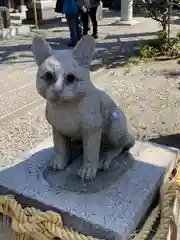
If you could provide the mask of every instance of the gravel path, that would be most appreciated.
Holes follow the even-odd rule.
[[[117,103],[117,104],[123,108],[127,115],[131,127],[137,138],[147,140],[157,138],[163,143],[172,144],[176,143],[169,140],[173,140],[172,135],[176,135],[173,139],[177,141],[180,124],[179,118],[180,116],[180,98],[179,81],[180,83],[179,70],[180,67],[174,59],[173,61],[161,62],[150,62],[141,64],[137,66],[132,66],[125,68],[114,69],[103,72],[104,76],[94,81],[95,84],[109,93]],[[178,143],[180,148],[180,138]]]

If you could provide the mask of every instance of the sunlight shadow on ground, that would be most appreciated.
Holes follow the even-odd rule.
[[[161,144],[167,146],[176,148],[180,149],[180,133],[176,133],[178,134],[167,135],[161,136],[161,135],[155,138],[150,139],[149,141],[154,143]]]

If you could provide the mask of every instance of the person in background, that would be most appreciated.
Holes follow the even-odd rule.
[[[83,29],[83,35],[84,35],[88,34],[89,28],[89,16],[90,18],[92,23],[93,31],[92,35],[96,40],[98,37],[98,25],[97,21],[96,16],[97,9],[100,4],[100,0],[79,0],[79,4],[82,11],[82,15]]]
[[[71,40],[68,46],[73,47],[75,46],[82,36],[82,29],[79,18],[79,8],[76,0],[57,0],[55,10],[55,12],[60,13],[64,13],[66,17],[70,33],[70,40]]]
[[[81,12],[80,10],[80,16],[81,24],[83,27],[83,12],[81,8],[80,7]],[[88,16],[88,31],[90,31],[91,30],[90,19]]]

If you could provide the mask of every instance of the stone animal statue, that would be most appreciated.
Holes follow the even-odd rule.
[[[98,170],[107,170],[112,160],[125,150],[132,148],[135,142],[134,137],[128,132],[126,118],[124,112],[116,106],[115,102],[104,92],[96,88],[91,81],[89,68],[95,48],[95,41],[91,36],[86,35],[79,41],[67,58],[63,58],[55,55],[47,41],[39,36],[34,37],[32,45],[32,52],[38,66],[36,81],[37,90],[41,96],[47,100],[46,111],[46,117],[48,121],[52,126],[54,146],[56,153],[50,161],[50,167],[55,170],[63,170],[67,165],[70,160],[70,153],[73,146],[71,143],[76,140],[82,140],[83,148],[83,162],[77,174],[82,180],[91,180],[95,178]]]

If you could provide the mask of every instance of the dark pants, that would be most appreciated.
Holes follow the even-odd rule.
[[[75,44],[79,41],[82,36],[82,30],[80,22],[79,17],[78,15],[66,14],[67,23],[69,28],[70,34],[71,43],[74,44]]]
[[[89,20],[89,16],[90,18],[92,23],[93,29],[93,35],[97,35],[97,22],[96,17],[97,7],[93,7],[89,9],[90,10],[82,14],[83,28],[83,35],[85,35],[88,33],[89,23],[88,25]]]

